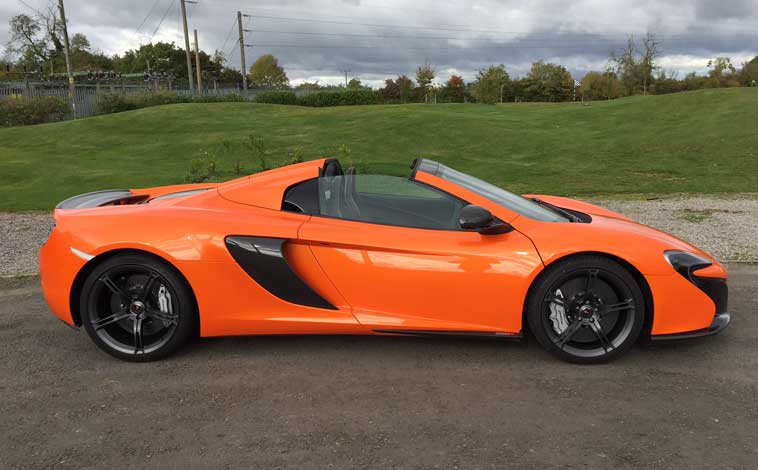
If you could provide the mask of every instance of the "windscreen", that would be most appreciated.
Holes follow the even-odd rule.
[[[422,160],[416,169],[444,179],[467,189],[495,203],[526,217],[539,221],[554,222],[568,222],[569,219],[535,202],[469,175],[429,160]]]

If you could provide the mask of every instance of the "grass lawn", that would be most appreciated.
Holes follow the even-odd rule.
[[[205,150],[218,155],[223,178],[232,178],[234,161],[239,159],[248,174],[259,165],[244,149],[243,143],[251,133],[264,138],[271,163],[285,161],[288,153],[300,148],[306,160],[325,155],[340,156],[335,150],[341,144],[350,148],[350,157],[372,172],[406,175],[413,157],[429,157],[518,192],[584,196],[595,195],[758,192],[758,88],[711,90],[654,97],[638,97],[589,104],[411,105],[313,108],[237,103],[171,105],[71,122],[0,130],[0,211],[43,210],[72,195],[100,189],[142,187],[183,182],[191,160]]]

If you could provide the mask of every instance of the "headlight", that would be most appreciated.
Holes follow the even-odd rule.
[[[713,265],[712,261],[704,257],[688,252],[675,250],[665,251],[664,256],[668,262],[676,271],[687,279],[692,280],[692,273],[697,270]]]

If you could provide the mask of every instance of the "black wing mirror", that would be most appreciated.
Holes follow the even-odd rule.
[[[459,222],[462,229],[469,230],[473,230],[485,235],[495,235],[507,233],[514,229],[510,224],[495,219],[490,211],[480,206],[472,205],[468,205],[461,209],[459,217]]]

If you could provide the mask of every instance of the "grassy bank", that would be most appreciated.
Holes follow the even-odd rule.
[[[331,152],[342,143],[350,148],[353,160],[362,162],[370,171],[406,175],[412,158],[421,156],[432,158],[514,190],[565,195],[758,192],[758,89],[711,90],[654,97],[636,97],[607,102],[556,104],[358,106],[319,109],[244,103],[188,104],[164,106],[70,122],[0,130],[0,211],[48,209],[68,196],[96,189],[150,186],[182,182],[190,160],[204,150],[219,154],[221,169],[231,178],[234,161],[238,158],[249,172],[258,164],[236,148],[252,133],[265,139],[271,162],[284,161],[288,153],[299,148],[306,160]]]

